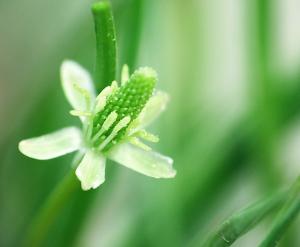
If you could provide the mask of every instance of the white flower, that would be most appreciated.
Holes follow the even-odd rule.
[[[143,139],[152,142],[157,142],[159,138],[143,130],[165,109],[168,99],[168,95],[160,91],[153,92],[156,81],[156,72],[149,68],[140,68],[129,78],[127,65],[123,67],[121,84],[120,88],[115,80],[110,86],[103,89],[97,97],[90,74],[78,64],[72,61],[64,61],[61,67],[61,79],[64,92],[69,102],[74,109],[69,113],[79,117],[83,125],[82,131],[75,127],[68,127],[46,135],[21,141],[18,149],[25,155],[32,158],[42,160],[55,158],[78,150],[79,162],[75,172],[80,181],[83,190],[95,189],[105,181],[105,167],[107,158],[145,175],[156,178],[172,178],[177,174],[172,165],[174,160],[153,151],[139,139]]]

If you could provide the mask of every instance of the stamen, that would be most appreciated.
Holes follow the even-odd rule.
[[[118,115],[114,110],[113,112],[109,114],[109,115],[103,124],[101,128],[97,133],[92,139],[92,142],[94,142],[99,139],[100,136],[111,127],[116,120],[118,116]]]
[[[113,93],[119,88],[118,85],[117,81],[114,80],[111,85],[111,88],[112,92],[110,93]]]
[[[99,150],[102,150],[109,142],[113,140],[113,139],[118,133],[121,129],[127,126],[131,119],[129,116],[127,116],[125,117],[119,121],[117,125],[114,128],[109,136],[103,141],[99,147]]]
[[[150,133],[145,130],[141,130],[137,132],[134,135],[142,138],[147,141],[152,142],[159,142],[159,137]]]
[[[121,77],[121,85],[124,85],[129,79],[129,68],[127,64],[124,64],[122,68]]]
[[[150,151],[151,149],[151,148],[142,142],[136,137],[131,137],[129,140],[130,143],[140,148],[141,148],[146,151]]]
[[[84,111],[76,110],[71,110],[70,113],[71,115],[79,117],[85,116],[83,117],[89,117],[93,115],[91,114],[93,113]]]
[[[86,132],[85,132],[86,134],[85,135],[87,140],[90,140],[91,134],[92,136],[93,122],[93,118],[90,118],[87,124]]]
[[[140,124],[140,122],[138,118],[137,118],[133,120],[130,124],[127,129],[126,135],[128,136],[132,136],[134,134],[138,131],[138,128]]]
[[[107,99],[107,98],[112,92],[112,88],[109,86],[108,86],[104,88],[96,98],[96,102],[95,111],[96,113],[101,111],[105,107]]]

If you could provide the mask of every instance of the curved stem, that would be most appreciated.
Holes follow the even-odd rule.
[[[299,176],[294,185],[293,185],[289,194],[289,197],[285,204],[284,204],[282,208],[275,219],[272,227],[269,232],[267,236],[259,246],[262,247],[270,247],[277,246],[277,245],[279,241],[287,230],[288,228],[296,218],[300,211],[300,178]]]
[[[71,170],[57,186],[51,194],[46,201],[44,205],[40,210],[34,219],[33,222],[23,243],[23,246],[30,247],[41,246],[52,224],[55,220],[61,211],[65,204],[76,189],[79,188],[78,181],[74,173],[74,170]]]
[[[213,246],[220,247],[231,246],[236,240],[249,231],[253,228],[273,210],[281,206],[286,198],[286,193],[282,192],[275,194],[269,198],[265,199],[254,204],[241,211],[236,213],[222,223],[218,229],[204,242],[203,247]]]

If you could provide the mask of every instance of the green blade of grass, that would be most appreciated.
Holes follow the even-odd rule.
[[[284,193],[280,192],[275,194],[269,198],[260,201],[233,215],[223,222],[219,228],[204,242],[203,247],[218,247],[229,246],[233,244],[237,239],[246,233],[254,227],[270,212],[276,208],[283,204],[285,197]]]
[[[298,177],[298,178],[293,186],[292,186],[288,199],[280,211],[275,219],[270,231],[260,245],[260,247],[267,247],[276,246],[284,234],[295,219],[300,210],[300,177]]]
[[[57,218],[62,209],[68,201],[71,196],[75,191],[79,189],[79,183],[75,175],[73,170],[67,174],[61,181],[57,186],[52,193],[48,198],[34,219],[23,242],[23,246],[33,247],[42,245],[52,224]]]
[[[106,86],[115,80],[117,59],[116,58],[117,54],[116,49],[116,39],[114,22],[110,2],[106,0],[97,2],[92,5],[92,11],[94,18],[95,29],[96,39],[96,57],[95,80],[96,86],[98,93]]]
[[[140,45],[139,46],[140,42],[143,24],[144,0],[135,0],[126,4],[130,6],[128,13],[126,16],[126,24],[124,27],[126,35],[124,35],[123,43],[122,56],[120,60],[124,63],[121,64],[127,64],[130,69],[134,69],[136,65],[138,53]]]

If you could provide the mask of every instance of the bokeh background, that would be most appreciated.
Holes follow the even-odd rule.
[[[174,158],[177,177],[171,180],[154,180],[112,163],[107,166],[106,181],[98,190],[83,193],[79,189],[72,195],[53,226],[44,246],[122,247],[127,246],[196,246],[229,215],[282,187],[289,186],[300,173],[300,0],[186,0],[112,0],[117,32],[119,64],[128,63],[132,69],[145,65],[155,68],[159,75],[159,88],[169,92],[172,99],[168,109],[152,128],[153,132],[159,134],[161,142],[153,147]],[[26,0],[0,0],[0,246],[19,246],[32,218],[56,185],[70,169],[72,155],[42,162],[25,157],[18,152],[17,143],[22,139],[43,134],[73,124],[80,126],[79,121],[67,113],[70,107],[64,97],[59,80],[59,66],[64,58],[74,59],[93,72],[95,52],[94,29],[89,0],[54,0],[48,1]],[[271,225],[272,216],[236,242],[235,246],[257,246]],[[289,230],[281,246],[300,246],[299,230],[300,224],[299,218]]]

